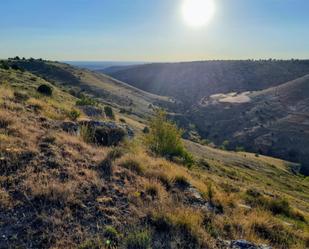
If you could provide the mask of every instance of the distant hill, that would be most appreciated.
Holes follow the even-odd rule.
[[[229,149],[243,148],[250,151],[278,157],[303,164],[302,173],[309,174],[309,82],[309,60],[292,60],[288,61],[265,60],[261,61],[215,61],[172,63],[163,63],[123,67],[113,67],[105,70],[109,75],[146,91],[158,94],[164,94],[174,97],[176,103],[170,110],[174,119],[187,130],[193,128],[203,139],[207,139],[219,146],[225,142]]]
[[[276,86],[286,82],[303,76],[309,73],[309,60],[294,60],[286,61],[263,60],[259,61],[206,61],[194,62],[172,63],[160,63],[141,65],[126,67],[114,67],[99,71],[105,73],[117,79],[132,85],[138,88],[155,94],[172,96],[185,104],[185,106],[194,104],[203,98],[216,93],[226,93],[235,91],[239,92],[257,90],[261,90],[272,86]]]
[[[122,61],[65,61],[63,62],[77,67],[82,68],[93,70],[103,70],[111,67],[124,66],[128,66],[133,65],[142,64],[142,62]]]

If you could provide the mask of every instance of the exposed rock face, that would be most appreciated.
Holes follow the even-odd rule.
[[[105,116],[104,111],[100,108],[93,106],[87,105],[85,106],[81,106],[79,107],[87,116],[92,117]]]
[[[106,146],[115,146],[124,139],[125,136],[132,138],[134,137],[134,131],[126,124],[120,124],[110,121],[106,121],[85,120],[78,122],[66,121],[61,123],[60,127],[65,131],[70,133],[77,134],[80,132],[80,126],[87,126],[93,129],[94,138],[94,142],[99,145]]]

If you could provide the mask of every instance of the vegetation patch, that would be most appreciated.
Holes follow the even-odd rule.
[[[133,232],[129,234],[128,235],[126,239],[126,248],[129,249],[150,249],[151,247],[151,235],[149,231],[147,230],[142,230],[144,231],[139,231]]]
[[[170,159],[174,157],[178,157],[183,158],[186,165],[191,166],[193,163],[193,158],[191,154],[184,148],[182,141],[182,131],[178,129],[176,125],[167,120],[167,117],[165,112],[158,110],[155,115],[150,121],[150,132],[146,136],[146,142],[150,150],[156,154]]]

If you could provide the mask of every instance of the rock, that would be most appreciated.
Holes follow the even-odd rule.
[[[85,106],[80,106],[79,109],[83,111],[87,116],[92,117],[99,117],[97,116],[105,117],[105,115],[104,111],[100,108],[93,106],[87,105]]]
[[[95,140],[98,145],[107,146],[117,146],[124,138],[126,134],[125,130],[119,127],[111,128],[103,126],[99,126],[101,127],[96,127],[95,130],[94,134]]]
[[[66,121],[62,123],[61,122],[61,126],[60,124],[62,130],[63,130],[70,133],[77,133],[79,130],[79,125],[75,122],[70,121]]]
[[[244,240],[236,240],[232,241],[225,241],[226,247],[228,249],[271,249],[271,247],[266,245],[256,245],[248,241]]]
[[[100,145],[105,146],[115,146],[119,144],[123,140],[125,136],[132,138],[134,137],[134,131],[126,124],[119,124],[115,122],[111,121],[105,121],[87,120],[83,120],[78,122],[66,121],[61,123],[60,127],[65,131],[70,133],[74,133],[78,134],[81,126],[87,126],[94,130],[94,142]]]

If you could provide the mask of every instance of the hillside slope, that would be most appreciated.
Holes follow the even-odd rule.
[[[192,122],[196,124],[197,129],[203,136],[208,138],[218,144],[222,144],[226,140],[230,141],[228,147],[234,149],[238,146],[250,151],[286,159],[292,161],[302,163],[302,172],[308,175],[309,145],[309,74],[293,81],[274,87],[265,90],[239,94],[227,97],[224,95],[218,96],[218,95],[203,99],[199,104],[195,106],[193,112],[187,112],[186,117],[188,123]],[[239,103],[239,97],[246,101]]]
[[[0,248],[127,248],[159,249],[190,248],[194,249],[215,248],[242,248],[241,245],[257,249],[264,248],[255,245],[267,244],[279,249],[299,249],[308,247],[309,184],[308,179],[292,174],[289,169],[291,164],[282,160],[245,153],[227,152],[185,141],[186,145],[196,157],[196,164],[191,168],[152,155],[145,146],[142,130],[147,121],[134,122],[135,116],[121,114],[118,109],[114,109],[116,114],[115,121],[102,117],[97,117],[96,121],[105,121],[117,123],[124,117],[135,131],[135,138],[122,143],[115,147],[104,147],[86,141],[82,133],[63,131],[63,125],[93,119],[84,113],[74,122],[68,111],[79,107],[75,105],[77,98],[55,85],[29,72],[9,69],[0,71]],[[47,97],[36,90],[43,84],[53,87],[52,95]],[[244,239],[253,243],[245,242],[238,239]]]
[[[309,60],[283,61],[262,61],[206,61],[194,62],[172,63],[161,63],[124,67],[118,67],[101,70],[115,78],[132,85],[138,88],[155,94],[171,96],[184,103],[185,108],[212,94],[221,93],[250,91],[255,90],[260,90],[281,84],[300,77],[309,74]]]
[[[71,88],[72,91],[77,93],[81,92],[85,92],[97,98],[99,101],[111,104],[134,112],[138,115],[143,115],[151,113],[152,109],[148,106],[155,105],[166,105],[170,104],[169,98],[145,92],[107,76],[84,69],[80,69],[63,63],[39,60],[13,60],[9,61],[9,65],[17,65],[18,67],[31,72],[53,83]]]

